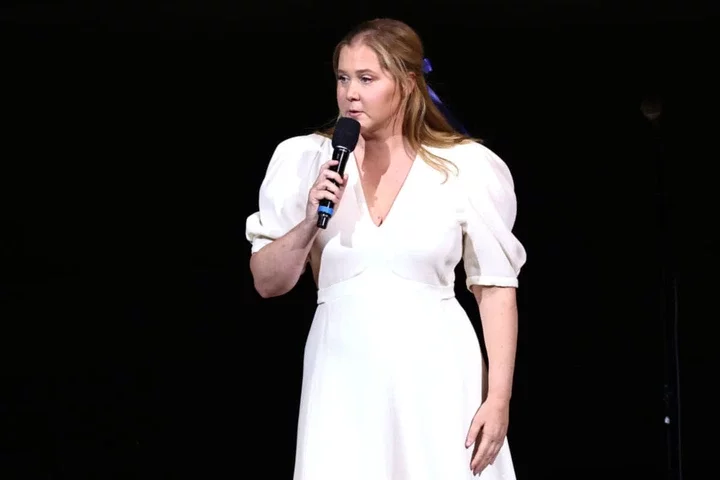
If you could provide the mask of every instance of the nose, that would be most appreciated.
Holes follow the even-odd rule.
[[[355,101],[359,99],[359,92],[357,84],[357,82],[351,80],[348,84],[346,91],[346,99],[349,101]]]

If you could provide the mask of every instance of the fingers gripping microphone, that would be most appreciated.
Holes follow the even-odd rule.
[[[351,153],[355,148],[359,139],[360,129],[360,123],[353,119],[345,117],[341,117],[336,124],[332,140],[333,151],[332,160],[337,160],[339,164],[329,167],[338,173],[342,178],[344,174],[344,170]],[[320,201],[318,209],[318,220],[317,225],[319,228],[326,229],[330,219],[334,213],[335,206],[333,202],[326,199]]]

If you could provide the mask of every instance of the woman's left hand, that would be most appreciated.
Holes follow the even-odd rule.
[[[475,445],[470,467],[474,475],[481,473],[486,467],[494,462],[507,434],[509,419],[509,401],[488,398],[479,408],[473,418],[466,440],[466,448]]]

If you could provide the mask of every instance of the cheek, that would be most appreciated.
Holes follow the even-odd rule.
[[[400,94],[394,89],[387,89],[384,93],[383,103],[384,103],[389,111],[394,111],[398,107],[400,100]]]
[[[389,115],[396,109],[397,99],[393,97],[393,93],[392,90],[383,89],[374,92],[370,95],[367,95],[364,100],[365,105],[373,110],[376,114]]]

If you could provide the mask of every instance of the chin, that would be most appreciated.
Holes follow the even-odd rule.
[[[361,134],[365,134],[371,131],[371,125],[367,124],[369,123],[363,120],[359,119],[358,118],[358,122],[360,123],[360,132]]]

